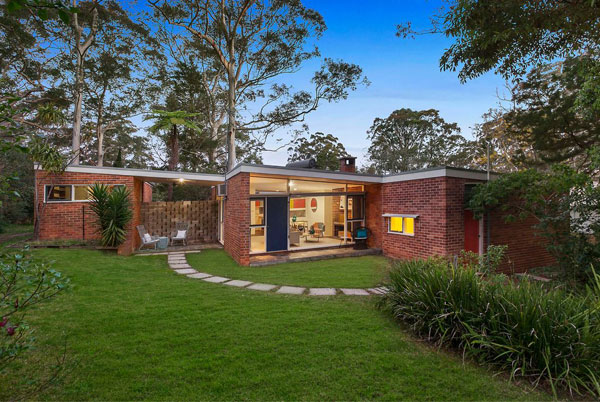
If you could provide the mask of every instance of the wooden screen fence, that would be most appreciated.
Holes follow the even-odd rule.
[[[141,210],[141,221],[151,235],[166,236],[171,236],[175,228],[177,222],[189,222],[188,243],[214,242],[218,241],[218,202],[213,200],[208,201],[191,201],[159,202],[143,203]]]

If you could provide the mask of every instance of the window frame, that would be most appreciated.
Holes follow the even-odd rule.
[[[83,200],[75,200],[75,187],[92,187],[95,183],[90,184],[44,184],[44,203],[54,204],[57,203],[88,203],[93,201],[89,199]],[[71,187],[71,196],[69,200],[48,200],[48,187]],[[119,187],[125,187],[125,184],[107,184],[110,188]]]
[[[387,233],[391,234],[407,236],[411,237],[415,237],[416,229],[416,222],[419,215],[403,214],[384,214],[383,217],[387,219],[387,229],[388,227]],[[396,231],[391,231],[392,218],[403,218],[402,225],[402,232]],[[405,225],[404,224],[404,219],[408,219],[413,219],[413,233],[408,233],[404,232]]]
[[[252,203],[256,201],[262,201],[263,209],[263,224],[252,224],[252,216],[250,216],[249,235],[249,254],[262,254],[268,252],[266,251],[267,219],[266,206],[267,204],[266,197],[250,197],[248,206],[250,215],[252,212]],[[265,246],[264,250],[260,251],[252,251],[252,229],[263,229],[263,236],[265,240]]]

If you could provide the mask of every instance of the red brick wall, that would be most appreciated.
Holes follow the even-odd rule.
[[[142,196],[142,202],[147,203],[148,203],[152,202],[153,190],[153,186],[149,183],[145,182],[143,183]]]
[[[38,199],[38,206],[35,210],[37,219],[39,216],[39,240],[46,240],[62,239],[67,240],[90,240],[99,239],[98,227],[96,223],[96,218],[89,207],[89,202],[83,201],[44,203],[44,188],[46,184],[63,185],[91,185],[95,183],[112,184],[124,184],[132,193],[131,197],[134,217],[129,228],[133,230],[139,221],[139,203],[141,199],[142,182],[130,176],[122,176],[66,172],[60,175],[50,174],[44,171],[35,171],[36,188]],[[119,249],[120,254],[130,254],[138,241],[132,230],[129,230],[127,240]]]
[[[500,270],[507,273],[516,272],[524,272],[532,268],[551,265],[556,263],[555,259],[550,255],[545,246],[547,242],[533,227],[536,223],[535,218],[529,218],[523,221],[519,221],[508,223],[504,221],[502,211],[495,210],[490,213],[491,228],[490,233],[491,244],[508,246],[506,253],[507,259],[504,264],[500,267]]]
[[[415,220],[415,236],[388,233],[388,218],[381,220],[380,225],[382,236],[382,249],[384,254],[396,258],[424,258],[435,255],[447,255],[447,234],[446,227],[447,223],[446,208],[447,178],[437,178],[389,183],[382,184],[382,214],[416,214],[420,216]]]
[[[249,265],[250,261],[249,255],[250,249],[250,207],[249,203],[250,181],[250,177],[248,173],[240,173],[233,177],[227,181],[227,196],[224,209],[224,249],[237,262],[241,265]]]
[[[437,255],[450,256],[459,254],[464,248],[464,196],[465,185],[475,181],[460,178],[442,177],[382,184],[382,213],[409,214],[419,215],[415,222],[415,237],[387,233],[388,219],[382,219],[378,225],[370,225],[372,231],[381,233],[381,247],[385,255],[395,258],[424,258]],[[500,245],[508,245],[507,254],[507,261],[500,269],[505,272],[523,272],[530,268],[553,264],[554,260],[544,247],[545,240],[537,234],[533,226],[536,221],[528,220],[522,222],[506,223],[501,217],[500,211],[493,211],[491,215],[491,244]],[[368,201],[367,220],[371,215],[374,222],[377,212],[368,210],[377,210],[375,191],[368,189],[372,186],[367,186],[367,197]],[[486,221],[483,229],[484,250],[486,246]],[[370,247],[376,247],[378,243],[376,234]]]

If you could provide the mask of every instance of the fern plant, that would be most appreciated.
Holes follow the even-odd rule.
[[[90,188],[91,203],[90,207],[97,217],[101,232],[101,241],[103,246],[108,247],[116,247],[122,244],[126,240],[127,234],[126,228],[133,217],[129,198],[130,192],[126,187],[122,186],[112,188],[107,185],[97,183]]]

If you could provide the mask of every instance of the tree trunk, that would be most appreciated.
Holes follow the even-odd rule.
[[[227,171],[232,171],[236,164],[236,134],[236,102],[235,98],[236,94],[236,83],[235,70],[232,62],[228,69],[228,123],[227,146],[228,154],[227,167]]]
[[[104,148],[103,144],[104,140],[104,131],[102,123],[102,119],[103,109],[101,105],[98,111],[98,115],[96,125],[97,147],[97,166],[102,167],[104,159]]]
[[[173,124],[173,126],[169,142],[170,150],[169,160],[168,165],[168,170],[172,171],[176,170],[179,163],[179,143],[178,139],[177,126]],[[168,187],[167,198],[168,201],[173,201],[173,183],[169,183]]]
[[[211,168],[215,164],[217,157],[217,151],[218,145],[216,145],[218,140],[218,136],[219,124],[218,124],[214,122],[212,123],[211,132],[211,140],[213,141],[213,145],[211,145],[211,148],[208,153],[208,159],[211,166]]]
[[[92,13],[92,21],[89,34],[81,44],[83,29],[79,24],[78,13],[73,13],[72,25],[74,30],[75,42],[75,51],[77,56],[76,67],[75,98],[74,116],[72,134],[72,148],[73,156],[72,165],[78,165],[80,162],[81,128],[83,91],[84,75],[83,65],[85,54],[94,42],[98,26],[98,9],[94,7]],[[72,0],[72,7],[78,6],[76,0]]]
[[[78,49],[77,54],[76,79],[75,88],[75,100],[74,117],[72,133],[72,147],[73,159],[71,164],[75,165],[79,165],[80,161],[80,138],[82,114],[83,86],[83,58]],[[79,49],[79,44],[76,45]]]

